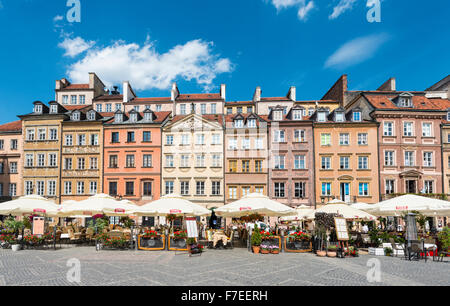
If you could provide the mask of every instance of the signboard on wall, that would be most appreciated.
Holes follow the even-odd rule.
[[[347,227],[347,223],[345,218],[335,218],[335,226],[336,230],[337,238],[339,241],[347,241],[349,240],[349,236]]]

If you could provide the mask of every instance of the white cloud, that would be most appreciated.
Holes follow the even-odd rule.
[[[306,21],[308,15],[315,6],[314,1],[300,0],[271,0],[272,5],[276,6],[277,11],[288,8],[292,7],[296,7],[298,10],[298,18],[301,20]]]
[[[107,86],[120,83],[124,80],[129,80],[135,89],[139,90],[160,89],[168,89],[176,79],[181,78],[188,81],[194,80],[206,90],[213,88],[213,81],[218,74],[229,72],[233,70],[231,61],[212,53],[213,43],[205,42],[201,40],[192,40],[182,45],[178,45],[164,53],[157,52],[153,43],[149,39],[142,45],[118,41],[110,46],[91,48],[83,58],[69,66],[67,74],[73,82],[81,83],[86,81],[89,72],[94,71],[100,76]]]
[[[86,42],[83,38],[79,37],[73,38],[66,37],[63,42],[59,43],[58,46],[59,47],[65,50],[65,52],[64,56],[72,57],[73,58],[89,49],[93,46],[94,46],[95,42],[92,41]]]
[[[325,64],[325,68],[336,68],[341,69],[355,65],[360,63],[373,57],[378,49],[385,43],[388,41],[389,37],[388,35],[383,33],[384,34],[378,34],[361,37],[355,39],[348,42],[343,45],[328,58]]]
[[[357,0],[340,0],[338,4],[333,8],[333,12],[332,13],[329,17],[329,19],[335,19],[345,12],[352,9]]]

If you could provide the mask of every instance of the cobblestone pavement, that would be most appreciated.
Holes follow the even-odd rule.
[[[429,261],[411,262],[398,258],[363,255],[357,258],[338,259],[334,258],[321,258],[311,254],[284,253],[277,255],[256,255],[248,252],[244,249],[222,250],[207,250],[202,256],[189,258],[187,254],[171,252],[117,251],[95,251],[95,247],[75,247],[56,250],[25,250],[18,252],[7,250],[0,250],[0,286],[11,285],[102,285],[148,285],[152,286],[167,285],[195,286],[222,285],[244,286],[249,285],[302,285],[307,286],[338,285],[399,285],[403,286],[418,285],[450,285],[450,264]],[[381,270],[381,283],[371,283],[367,282],[367,274],[370,268],[366,264],[370,258],[379,258]],[[81,262],[81,284],[68,282],[67,273],[70,268],[66,263],[74,257]]]

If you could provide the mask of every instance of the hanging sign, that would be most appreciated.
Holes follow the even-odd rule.
[[[244,211],[251,210],[251,207],[240,207],[240,211]]]
[[[45,215],[46,211],[45,209],[34,209],[33,212],[36,213],[44,213]]]
[[[115,209],[115,213],[125,213],[125,210],[123,209]]]
[[[181,213],[181,210],[173,209],[171,211],[170,209],[170,214],[177,214]]]

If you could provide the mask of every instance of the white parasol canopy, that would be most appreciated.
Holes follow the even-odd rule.
[[[376,217],[368,213],[358,209],[352,207],[348,205],[343,202],[334,201],[333,203],[331,202],[324,206],[316,210],[306,218],[311,219],[315,219],[315,213],[330,213],[342,215],[344,219],[361,220],[376,220]]]
[[[350,205],[353,208],[365,211],[367,211],[373,208],[374,204],[370,204],[359,202],[355,203],[354,203]]]
[[[408,194],[380,202],[374,205],[368,212],[375,215],[380,216],[400,216],[407,212],[417,211],[425,215],[435,216],[443,216],[447,215],[450,211],[450,202],[427,197],[420,196]]]
[[[295,215],[296,211],[292,208],[278,202],[270,199],[266,196],[259,193],[253,193],[246,196],[239,200],[226,205],[219,208],[214,211],[218,214],[217,215],[225,217],[236,217],[236,218],[253,214],[257,213],[262,215],[276,217],[282,216]]]
[[[0,215],[8,215],[10,214],[16,216],[38,214],[44,214],[51,217],[57,215],[59,206],[52,201],[48,199],[38,195],[26,195],[28,196],[23,196],[15,200],[5,202],[0,204]]]
[[[280,218],[281,221],[299,221],[307,219],[307,216],[313,213],[314,211],[314,209],[309,206],[303,205],[301,205],[295,209],[296,213],[296,215],[289,216],[285,216]]]
[[[132,204],[128,201],[121,201],[117,200],[113,197],[105,194],[98,194],[93,196],[92,196],[85,200],[77,202],[70,201],[63,203],[63,206],[61,210],[61,215],[68,216],[73,216],[86,215],[90,216],[98,214],[104,214],[108,216],[127,216],[133,213],[137,206]]]
[[[160,198],[160,199],[147,204],[136,208],[134,211],[135,214],[141,216],[162,216],[173,215],[182,216],[186,215],[191,216],[206,216],[211,214],[211,211],[197,204],[191,202],[185,199],[181,196],[176,194],[170,194]]]

